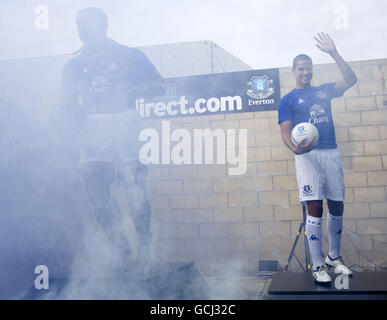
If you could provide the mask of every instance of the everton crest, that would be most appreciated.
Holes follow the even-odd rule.
[[[318,91],[316,94],[318,98],[322,100],[327,98],[327,93],[323,91]]]
[[[273,80],[268,78],[265,74],[265,76],[253,76],[249,82],[247,83],[250,88],[247,91],[247,95],[255,99],[264,99],[270,96],[274,93],[274,88],[271,87]]]

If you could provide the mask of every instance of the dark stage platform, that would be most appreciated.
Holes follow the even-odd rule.
[[[174,300],[209,299],[210,289],[207,283],[196,269],[193,262],[186,263],[173,262],[169,263],[159,263],[151,266],[149,271],[146,277],[139,277],[137,268],[133,268],[119,274],[119,277],[102,279],[92,278],[92,273],[88,279],[67,278],[57,279],[50,279],[50,286],[49,290],[37,290],[34,286],[30,288],[23,298],[24,300],[57,299],[61,299],[113,300],[121,299],[130,300]]]
[[[387,272],[358,272],[347,278],[333,273],[329,273],[332,279],[331,284],[317,284],[314,280],[310,272],[299,273],[283,272],[275,275],[272,280],[268,290],[268,294],[267,299],[273,300],[296,299],[315,300],[332,299],[336,300],[340,299],[383,300],[387,300]]]

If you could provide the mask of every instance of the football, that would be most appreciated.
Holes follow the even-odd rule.
[[[319,133],[317,128],[312,124],[307,122],[303,122],[296,125],[292,130],[291,135],[291,139],[294,145],[298,146],[304,139],[306,139],[304,143],[302,144],[307,144],[312,140],[315,138],[315,141],[312,147],[316,146],[318,143],[319,137]]]

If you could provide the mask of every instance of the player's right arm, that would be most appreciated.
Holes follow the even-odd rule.
[[[306,139],[303,140],[298,146],[294,145],[292,141],[291,140],[291,120],[287,120],[285,121],[280,122],[281,135],[284,143],[293,153],[297,155],[302,154],[308,152],[312,148],[314,143],[314,139],[307,144],[304,145],[303,143]]]

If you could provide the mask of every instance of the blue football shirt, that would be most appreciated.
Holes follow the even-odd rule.
[[[122,111],[135,108],[135,100],[138,98],[150,98],[163,94],[162,82],[162,78],[153,65],[148,59],[143,52],[138,49],[125,46],[107,38],[104,43],[96,51],[86,45],[80,50],[80,54],[69,61],[64,67],[62,81],[62,94],[64,101],[70,104],[77,101],[79,95],[85,108],[86,113],[90,114],[95,113],[109,113],[118,110]]]
[[[316,148],[319,149],[332,149],[337,148],[334,126],[331,109],[331,100],[341,95],[335,90],[335,83],[327,83],[317,87],[311,86],[305,89],[294,89],[284,96],[280,102],[278,112],[278,124],[289,119],[292,123],[291,129],[301,122],[309,122],[316,126],[319,132],[319,142]]]

